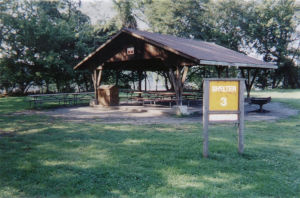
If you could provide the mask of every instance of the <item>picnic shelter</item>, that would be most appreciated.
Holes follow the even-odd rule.
[[[249,94],[259,69],[277,69],[275,65],[250,57],[246,55],[213,43],[192,39],[181,38],[173,36],[126,28],[123,28],[114,36],[77,64],[73,69],[87,69],[91,71],[93,83],[95,90],[101,85],[102,70],[111,70],[120,71],[124,70],[133,71],[137,71],[141,76],[144,71],[164,71],[168,73],[170,81],[175,91],[177,104],[182,104],[183,85],[186,79],[189,68],[193,66],[216,67],[219,77],[224,68],[235,67],[241,71],[242,77],[246,79],[246,89]],[[96,92],[96,103],[98,100],[98,96]],[[251,75],[251,70],[254,70],[253,75]],[[139,89],[142,89],[140,84]]]

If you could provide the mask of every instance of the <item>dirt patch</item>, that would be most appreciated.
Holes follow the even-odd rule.
[[[48,115],[54,118],[58,118],[72,122],[89,122],[106,123],[129,124],[141,125],[148,124],[171,124],[198,123],[202,122],[202,107],[189,107],[189,111],[192,112],[192,116],[187,116],[181,117],[175,116],[174,110],[168,107],[152,106],[121,106],[119,107],[108,108],[102,107],[81,107],[59,108],[48,111],[26,111],[21,113],[26,114],[37,114]],[[245,119],[249,121],[268,121],[272,122],[284,118],[298,114],[298,110],[292,109],[281,103],[276,102],[271,102],[263,107],[270,112],[264,113],[251,112],[259,107],[256,105],[245,104]]]
[[[0,137],[13,137],[17,134],[16,133],[15,131],[6,131],[0,130]]]
[[[298,110],[290,108],[288,106],[278,102],[272,102],[263,106],[263,109],[267,110],[269,112],[264,113],[260,113],[254,112],[252,112],[260,107],[257,105],[252,105],[246,104],[245,107],[246,112],[245,113],[245,119],[249,121],[275,121],[279,119],[286,118],[290,116],[293,116],[298,114]]]
[[[173,109],[166,107],[155,107],[145,106],[147,107],[139,106],[122,106],[118,108],[100,108],[86,107],[68,108],[54,109],[56,110],[45,112],[49,115],[57,118],[61,118],[68,121],[77,122],[92,122],[105,123],[128,124],[142,125],[145,124],[161,124],[165,123],[170,124],[193,123],[201,121],[201,116],[195,117],[176,117]]]

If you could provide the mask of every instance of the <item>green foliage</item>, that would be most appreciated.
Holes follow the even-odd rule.
[[[294,60],[300,57],[300,51],[291,44],[300,36],[295,34],[297,18],[295,16],[295,11],[299,11],[299,5],[293,0],[270,0],[254,1],[224,0],[220,1],[206,0],[165,0],[161,1],[143,0],[121,1],[117,0],[113,1],[117,15],[110,20],[103,20],[93,27],[88,17],[79,11],[80,2],[70,0],[48,1],[40,0],[35,1],[25,0],[2,0],[0,4],[0,90],[4,89],[8,92],[17,89],[24,94],[32,86],[44,86],[47,93],[54,84],[57,88],[51,91],[73,91],[76,87],[81,91],[92,90],[90,71],[74,71],[73,67],[86,56],[110,38],[114,34],[123,27],[137,28],[137,21],[142,20],[155,32],[177,35],[182,37],[200,39],[216,43],[229,48],[248,54],[250,49],[262,56],[265,61],[277,63],[279,69],[271,72],[261,71],[257,77],[258,87],[264,88],[269,86],[276,87],[289,87],[293,88],[300,87],[298,69]],[[208,77],[217,73],[215,69],[194,70],[188,79],[201,86],[201,80],[204,76]],[[118,71],[120,85],[127,86],[129,81],[136,78],[137,74]],[[103,82],[114,83],[117,75],[111,71],[103,71]],[[230,69],[229,74],[235,77],[239,73]]]
[[[296,25],[293,19],[295,15],[295,9],[294,0],[287,0],[269,1],[265,0],[260,4],[255,6],[254,19],[252,26],[252,36],[251,40],[258,52],[263,55],[265,61],[271,61],[276,62],[279,67],[279,69],[271,73],[272,79],[272,87],[276,87],[282,82],[283,87],[289,87],[294,88],[299,87],[298,72],[293,59],[294,59],[290,46],[294,39]]]
[[[118,13],[116,17],[118,26],[120,28],[124,27],[129,28],[136,29],[137,27],[137,22],[133,13],[133,4],[131,1],[113,0],[114,6]]]
[[[6,9],[1,12],[2,17],[1,20],[3,35],[1,39],[1,52],[3,55],[1,63],[0,71],[3,77],[0,82],[0,84],[5,88],[10,86],[11,88],[18,87],[22,92],[26,92],[30,85],[34,84],[40,86],[45,85],[47,89],[51,83],[55,83],[57,87],[57,91],[71,91],[75,85],[82,86],[85,90],[90,89],[90,75],[86,72],[74,72],[73,67],[89,53],[97,47],[103,42],[94,37],[96,33],[95,29],[90,25],[89,18],[78,10],[78,5],[72,1],[67,0],[63,1],[6,1]]]
[[[266,72],[262,71],[258,78],[261,88],[271,85],[274,87],[282,86],[295,88],[300,86],[298,76],[298,69],[295,64],[295,54],[299,51],[295,51],[291,45],[296,38],[295,29],[296,25],[294,20],[296,7],[294,0],[285,0],[243,1],[235,0],[213,1],[198,0],[178,1],[167,0],[163,1],[144,1],[140,5],[140,10],[144,10],[145,16],[151,29],[156,32],[211,41],[234,50],[249,54],[249,49],[263,56],[263,59],[268,62],[275,62],[280,68],[274,72],[269,72],[267,77],[271,80],[266,79]]]
[[[143,4],[143,10],[145,10],[145,15],[149,24],[151,28],[154,32],[158,32],[166,34],[171,34],[186,37],[193,36],[197,38],[205,39],[207,38],[206,31],[210,31],[206,20],[207,18],[205,10],[205,0],[187,0],[189,1],[181,0],[177,1],[167,0],[164,1],[150,1]]]

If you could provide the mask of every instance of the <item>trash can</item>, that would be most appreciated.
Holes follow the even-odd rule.
[[[101,85],[97,90],[98,97],[98,101],[99,105],[106,106],[115,106],[119,105],[119,93],[118,88],[114,85]]]

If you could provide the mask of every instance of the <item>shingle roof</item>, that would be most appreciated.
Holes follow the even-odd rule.
[[[276,69],[277,66],[248,56],[244,54],[229,49],[221,46],[214,43],[197,40],[193,39],[189,39],[181,38],[169,35],[165,35],[156,33],[152,33],[144,31],[135,30],[131,29],[125,29],[123,30],[134,34],[144,37],[144,39],[151,40],[167,47],[175,50],[181,53],[192,57],[198,60],[200,64],[228,65],[232,65],[236,66],[268,68],[272,68]]]
[[[276,69],[277,66],[248,56],[244,54],[229,49],[221,46],[214,43],[208,42],[192,39],[181,38],[173,36],[136,30],[132,29],[124,28],[114,37],[101,46],[95,51],[88,56],[74,67],[76,69],[82,65],[91,58],[99,53],[101,53],[101,49],[105,48],[106,45],[114,40],[118,35],[122,33],[126,33],[131,35],[135,37],[146,41],[154,45],[164,48],[164,49],[190,59],[200,65],[210,65],[229,66],[248,67],[259,68]]]

